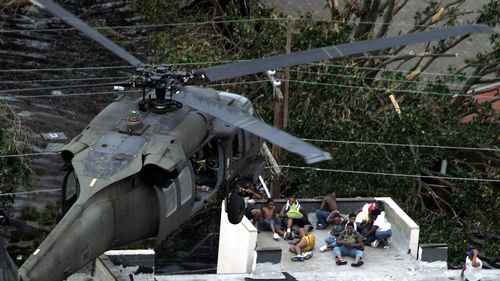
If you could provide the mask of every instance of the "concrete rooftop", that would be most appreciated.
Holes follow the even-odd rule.
[[[293,262],[289,259],[294,255],[288,251],[289,245],[287,240],[274,241],[270,232],[262,232],[258,234],[257,247],[279,246],[282,250],[281,264],[262,263],[257,265],[255,271],[250,274],[199,274],[177,275],[161,275],[144,274],[134,275],[134,280],[181,281],[200,281],[219,280],[223,281],[232,280],[250,281],[279,280],[319,281],[330,280],[348,280],[352,281],[361,280],[405,280],[460,280],[460,270],[448,270],[445,262],[426,263],[415,260],[410,254],[404,253],[393,247],[387,250],[380,248],[365,247],[364,258],[364,265],[358,268],[351,267],[352,258],[346,257],[348,264],[343,266],[336,266],[333,251],[321,253],[319,249],[324,243],[324,238],[328,236],[329,229],[317,230],[312,231],[316,238],[316,244],[313,251],[314,255],[312,259],[302,262]],[[500,270],[482,270],[483,276],[482,280],[500,280]],[[120,268],[121,275],[128,276],[135,271],[137,267]],[[314,213],[310,213],[309,218],[312,223],[316,225],[316,218]],[[80,279],[67,279],[70,280],[97,280],[79,275]],[[282,272],[289,273],[288,279]]]

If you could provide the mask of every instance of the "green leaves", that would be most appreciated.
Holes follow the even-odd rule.
[[[29,158],[16,156],[10,157],[8,156],[27,153],[31,151],[29,136],[26,128],[22,127],[20,121],[7,104],[0,104],[0,122],[2,126],[0,129],[0,155],[4,157],[0,157],[0,183],[1,193],[8,193],[13,192],[19,187],[27,183],[31,179],[32,173],[30,166],[30,162]],[[6,208],[8,206],[13,202],[13,197],[7,196],[2,196],[0,199],[0,209]]]

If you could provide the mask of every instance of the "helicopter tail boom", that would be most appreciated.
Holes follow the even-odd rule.
[[[153,190],[144,185],[134,187],[131,177],[109,186],[93,196],[83,200],[79,199],[69,210],[57,226],[21,267],[19,271],[20,281],[46,281],[63,280],[100,255],[106,250],[155,235],[158,229],[158,205],[156,196]]]

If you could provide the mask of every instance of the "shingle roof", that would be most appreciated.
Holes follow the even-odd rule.
[[[424,71],[437,74],[435,76],[446,73],[449,67],[453,67],[459,69],[464,66],[464,59],[473,57],[480,52],[487,52],[492,49],[489,40],[489,34],[475,34],[470,37],[451,49],[448,53],[456,53],[458,57],[445,57],[437,59]],[[327,1],[323,0],[260,0],[263,6],[274,9],[276,11],[295,17],[308,12],[312,13],[313,19],[322,20],[330,20],[331,16],[330,9],[327,5]],[[421,11],[427,6],[427,1],[408,1],[404,8],[399,11],[395,16],[389,29],[388,35],[396,35],[400,33],[405,33],[413,27],[416,12]],[[475,1],[465,1],[461,8],[461,10],[478,12],[489,0],[477,0]],[[471,23],[476,14],[467,14],[459,18],[458,24],[464,24]],[[424,51],[424,46],[410,46],[403,50],[402,54],[414,51],[415,53]],[[417,61],[417,57],[399,67],[402,70],[407,70],[413,67]],[[339,0],[339,5],[342,10],[345,0]],[[398,66],[399,63],[389,65],[389,68]],[[445,0],[443,4],[444,5],[452,1]]]

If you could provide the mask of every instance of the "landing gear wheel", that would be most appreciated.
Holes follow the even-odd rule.
[[[236,224],[240,223],[242,219],[245,212],[245,204],[244,199],[242,196],[235,194],[231,194],[227,202],[227,211],[228,219],[232,224]]]

